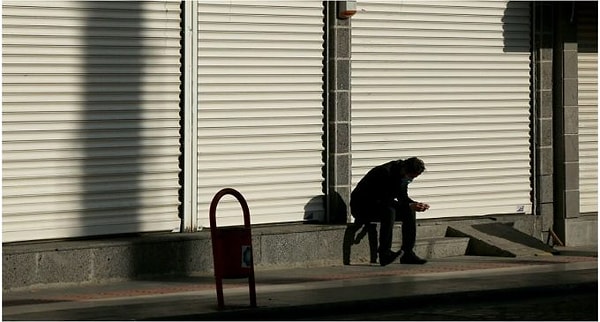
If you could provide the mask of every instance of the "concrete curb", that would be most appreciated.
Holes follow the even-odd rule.
[[[11,295],[13,300],[24,299],[46,299],[51,301],[6,307],[3,313],[3,320],[273,320],[281,320],[309,318],[326,314],[359,312],[366,307],[375,310],[383,310],[391,308],[412,308],[432,304],[459,304],[463,301],[487,301],[514,298],[518,296],[524,298],[555,294],[579,292],[597,293],[597,260],[590,258],[556,258],[550,261],[546,256],[537,259],[461,258],[444,261],[437,271],[420,264],[394,267],[375,267],[359,266],[349,269],[342,266],[322,268],[317,272],[308,271],[306,276],[300,276],[297,270],[281,270],[276,276],[268,275],[257,291],[259,308],[249,308],[248,287],[238,285],[225,294],[226,310],[218,311],[213,288],[199,291],[179,291],[167,294],[154,292],[157,287],[168,288],[178,284],[166,282],[152,282],[150,293],[138,292],[140,284],[127,284],[120,286],[120,290],[128,290],[133,296],[98,298],[77,300],[81,290],[45,290]],[[69,294],[74,295],[72,301],[51,303],[53,298],[57,300]],[[89,295],[108,290],[99,286],[86,289]],[[213,281],[205,280],[203,285],[208,285]],[[504,265],[509,262],[514,265]]]
[[[473,291],[464,291],[451,293],[381,298],[377,299],[357,300],[345,302],[323,303],[282,307],[264,307],[226,310],[217,312],[177,315],[141,320],[158,321],[183,321],[216,320],[224,321],[239,320],[263,321],[270,320],[290,320],[288,319],[300,320],[314,316],[320,316],[342,312],[346,314],[359,313],[367,308],[371,311],[382,311],[394,309],[426,307],[434,303],[438,305],[444,305],[459,304],[465,301],[499,301],[505,299],[515,300],[523,298],[564,294],[568,292],[580,293],[589,292],[598,293],[598,283],[591,281],[572,284],[522,287]]]

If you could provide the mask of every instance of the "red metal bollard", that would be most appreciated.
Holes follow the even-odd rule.
[[[243,196],[237,191],[231,188],[224,188],[215,195],[210,206],[210,220],[214,265],[214,271],[216,282],[217,297],[219,310],[224,307],[223,286],[222,280],[225,278],[248,278],[250,302],[251,307],[257,307],[256,298],[253,257],[252,250],[252,243],[250,223],[250,215],[247,203]],[[221,198],[228,194],[233,195],[238,201],[242,207],[244,218],[244,227],[234,227],[218,228],[216,224],[216,208]]]

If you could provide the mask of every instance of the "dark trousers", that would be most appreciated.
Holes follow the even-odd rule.
[[[380,222],[379,245],[379,254],[391,251],[394,224],[397,220],[402,222],[402,245],[401,249],[407,252],[412,251],[415,245],[416,237],[416,212],[410,208],[407,203],[401,203],[395,202],[391,204],[373,204],[369,206],[361,206],[360,208],[352,210],[352,214],[355,218],[358,224],[376,221]]]

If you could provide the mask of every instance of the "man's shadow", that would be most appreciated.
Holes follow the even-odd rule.
[[[329,218],[325,218],[323,211],[325,201],[324,196],[317,196],[312,198],[305,206],[304,223],[317,223],[340,224],[346,223],[347,226],[344,234],[343,245],[343,265],[350,265],[351,253],[351,249],[353,245],[358,245],[367,235],[368,237],[370,256],[370,263],[377,263],[377,253],[378,243],[377,222],[361,222],[347,223],[349,217],[347,204],[339,194],[334,192],[328,201],[330,204],[330,211]]]
[[[377,250],[378,246],[377,225],[378,224],[369,222],[364,223],[360,222],[348,223],[344,234],[343,247],[343,265],[350,265],[351,249],[353,245],[358,245],[365,236],[368,236],[370,259],[370,263],[377,263]]]
[[[335,192],[329,196],[330,210],[332,222],[337,223],[346,223],[347,227],[344,234],[343,245],[343,265],[350,265],[351,251],[353,245],[358,245],[365,236],[368,236],[369,247],[370,251],[370,263],[377,263],[377,257],[378,240],[377,231],[377,224],[370,222],[361,222],[357,221],[353,223],[348,223],[349,216],[348,215],[348,205],[339,193]]]

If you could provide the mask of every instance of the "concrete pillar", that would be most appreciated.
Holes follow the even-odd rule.
[[[554,157],[554,229],[563,242],[568,241],[566,221],[579,217],[579,179],[578,122],[578,97],[577,30],[575,16],[575,2],[558,2],[554,4],[555,21],[554,70],[553,121]]]
[[[549,229],[553,227],[554,205],[554,176],[553,123],[553,54],[554,36],[553,24],[554,20],[552,4],[547,2],[532,2],[534,41],[533,45],[534,79],[534,109],[533,113],[534,131],[534,151],[535,155],[534,172],[535,188],[536,224],[541,232],[541,239],[546,241]]]
[[[338,1],[325,1],[327,16],[327,50],[328,112],[328,153],[327,189],[328,201],[328,223],[345,223],[350,219],[349,204],[351,188],[351,128],[350,124],[351,116],[351,87],[350,83],[351,63],[351,19],[337,19],[337,11]]]

